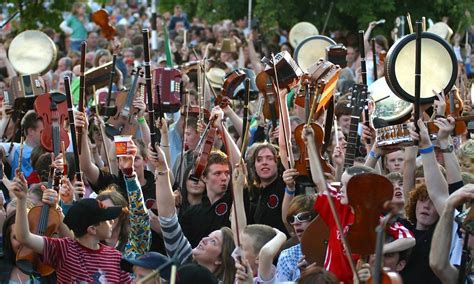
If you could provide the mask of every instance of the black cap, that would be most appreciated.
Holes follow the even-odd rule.
[[[85,232],[89,226],[97,224],[103,221],[110,220],[117,218],[122,212],[122,208],[118,206],[105,207],[101,201],[95,199],[89,198],[85,198],[74,204],[68,211],[63,221],[69,228],[75,232]]]
[[[149,269],[156,269],[160,268],[160,277],[166,280],[170,279],[171,268],[172,262],[169,258],[159,253],[155,252],[149,252],[135,259],[130,259],[122,258],[121,263],[121,269],[128,272],[132,272],[133,266],[137,266]],[[166,265],[163,267],[161,266]]]

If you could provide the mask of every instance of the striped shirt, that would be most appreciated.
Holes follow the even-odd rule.
[[[120,270],[121,253],[114,248],[99,244],[100,248],[96,251],[83,246],[75,240],[70,238],[54,238],[44,237],[44,248],[42,258],[43,262],[50,265],[56,269],[57,279],[57,283],[129,283],[131,282],[129,273]]]
[[[187,262],[191,259],[192,249],[190,243],[184,235],[182,231],[181,227],[178,222],[178,218],[175,212],[171,217],[165,217],[159,216],[159,220],[167,254],[171,257],[176,257],[181,265]]]

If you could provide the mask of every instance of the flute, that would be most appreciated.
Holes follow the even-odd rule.
[[[80,112],[84,112],[85,89],[85,57],[87,44],[84,40],[81,44],[81,52],[80,73],[80,79],[79,96],[78,111]],[[81,128],[77,128],[77,132],[78,140],[82,142],[83,129]],[[81,153],[81,144],[80,142],[77,146],[78,152],[80,155]]]
[[[152,85],[152,81],[150,65],[150,59],[149,36],[149,29],[144,29],[142,30],[144,49],[144,58],[145,78],[147,97],[147,101],[149,120],[148,122],[150,130],[150,137],[152,148],[156,151],[155,143],[159,142],[159,138],[157,136],[155,128],[155,123],[153,102]]]

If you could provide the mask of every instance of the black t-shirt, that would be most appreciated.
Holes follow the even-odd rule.
[[[403,283],[428,284],[433,284],[442,283],[436,276],[431,269],[429,265],[429,257],[431,246],[431,242],[436,224],[433,224],[429,230],[416,230],[416,226],[411,224],[405,219],[401,219],[400,222],[414,234],[416,240],[416,244],[413,248],[408,262],[404,269],[400,273],[403,279]]]
[[[226,226],[230,228],[231,223],[229,219],[232,203],[232,193],[228,190],[221,198],[212,204],[211,205],[208,197],[204,198],[203,202],[199,204],[193,205],[187,208],[180,216],[179,222],[184,234],[190,243],[192,247],[196,247],[202,238],[207,236],[212,232]]]
[[[288,235],[289,234],[282,220],[282,204],[286,186],[280,174],[277,179],[269,185],[264,188],[255,190],[255,194],[252,199],[250,209],[251,223],[258,224],[264,224],[278,229]]]

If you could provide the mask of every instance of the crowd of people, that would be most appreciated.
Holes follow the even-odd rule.
[[[474,195],[474,144],[468,122],[459,122],[450,111],[448,94],[438,93],[434,102],[420,104],[420,119],[408,125],[411,144],[382,148],[375,130],[388,124],[381,118],[354,125],[351,88],[362,81],[361,59],[356,36],[342,32],[332,32],[335,42],[344,44],[347,55],[333,92],[334,114],[326,109],[309,111],[296,102],[304,93],[309,94],[318,88],[302,81],[280,89],[274,84],[261,90],[255,75],[264,74],[271,54],[294,51],[287,31],[279,30],[271,35],[262,35],[257,21],[227,20],[211,25],[199,18],[189,18],[180,5],[156,17],[156,37],[150,37],[150,63],[147,59],[142,30],[154,28],[150,8],[119,1],[112,6],[107,6],[110,23],[117,33],[108,40],[86,11],[100,9],[77,1],[59,27],[45,27],[42,31],[54,41],[58,54],[54,67],[40,76],[44,93],[65,93],[70,87],[73,99],[77,146],[70,143],[56,155],[47,150],[43,136],[48,127],[67,126],[67,119],[55,124],[33,109],[14,109],[7,97],[14,92],[13,81],[19,75],[7,55],[9,45],[16,34],[10,24],[2,32],[0,55],[1,133],[0,234],[1,238],[0,283],[342,283],[360,283],[376,277],[380,268],[407,283],[472,283],[474,276],[470,261],[473,229],[470,208]],[[149,62],[152,70],[166,68],[179,70],[181,103],[175,111],[149,117],[146,93],[147,80],[140,73]],[[473,75],[471,45],[474,32],[473,27],[468,33],[445,38],[452,46],[458,60],[459,72],[452,93],[460,95],[460,115],[470,115],[472,111],[470,83]],[[385,75],[381,55],[389,50],[389,40],[382,35],[373,35],[377,22],[371,22],[364,35],[368,86]],[[98,69],[114,60],[116,73],[110,91],[108,73],[98,89],[86,87],[84,112],[77,109],[81,91],[81,45],[86,41],[85,70]],[[244,87],[228,87],[233,70],[241,70],[250,80],[250,102],[246,106]],[[385,236],[376,255],[375,227],[355,233],[356,224],[369,223],[375,219]],[[133,135],[124,152],[118,155],[114,135]],[[375,211],[362,211],[354,204],[355,196],[362,197]],[[109,93],[117,114],[107,114]],[[314,243],[325,244],[319,253],[310,247]],[[302,158],[305,172],[294,166]],[[374,113],[374,106],[369,97],[368,112]],[[372,36],[375,40],[375,50],[368,48]],[[306,253],[323,255],[318,260]],[[172,81],[170,94],[177,93]],[[355,151],[349,160],[348,148]],[[65,78],[70,78],[71,86],[67,86]],[[371,71],[375,64],[378,74]],[[273,112],[274,101],[279,102]]]

